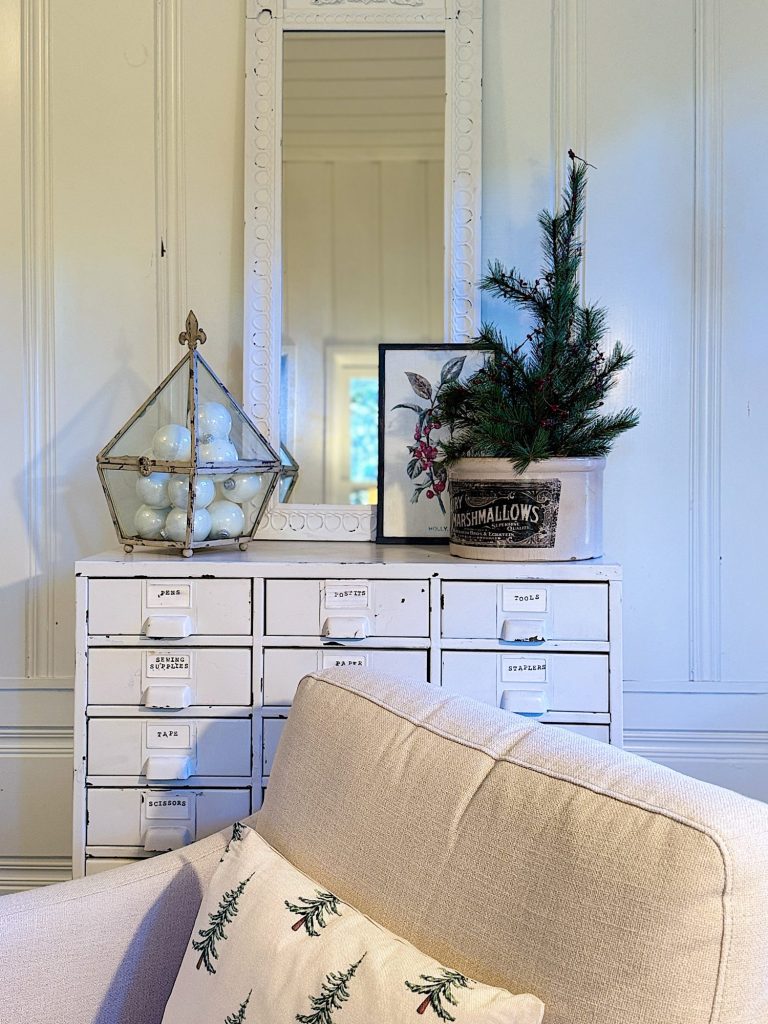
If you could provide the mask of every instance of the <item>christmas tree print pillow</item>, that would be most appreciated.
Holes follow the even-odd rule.
[[[163,1024],[374,1024],[440,1024],[541,1024],[544,1008],[540,1000],[529,994],[517,995],[485,985],[440,964],[380,926],[301,873],[251,829],[238,823],[205,895],[179,973],[163,1017]]]

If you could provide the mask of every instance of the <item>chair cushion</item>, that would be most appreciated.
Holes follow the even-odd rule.
[[[545,1024],[762,1024],[768,1016],[768,806],[697,781],[607,745],[423,685],[376,675],[357,669],[308,676],[300,686],[275,759],[257,829],[269,843],[320,884],[439,961],[488,984],[537,994],[546,1004]]]
[[[426,1020],[482,1024],[542,1024],[543,1004],[531,995],[514,995],[482,984],[440,964],[382,928],[298,871],[251,829],[238,824],[204,898],[162,1024],[210,1024],[214,1022],[276,1024],[297,1020],[301,1024],[337,1024],[360,1024],[399,1024],[417,1014],[427,1014]]]

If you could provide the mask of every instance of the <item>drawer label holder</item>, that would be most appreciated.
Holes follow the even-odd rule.
[[[189,750],[192,745],[191,728],[189,724],[162,723],[146,725],[146,748],[157,749]]]
[[[530,683],[547,683],[547,658],[529,655],[501,655],[501,678],[504,685],[511,682]]]
[[[155,791],[151,790],[142,795],[141,820],[141,842],[146,852],[164,852],[180,848],[194,842],[196,835],[196,793],[172,791]]]
[[[502,612],[547,612],[547,589],[543,587],[520,587],[503,585],[502,590]]]
[[[325,582],[324,593],[324,605],[326,609],[368,609],[370,600],[370,586],[368,582],[352,581],[329,581]]]
[[[166,679],[170,678],[177,679],[190,679],[192,674],[191,655],[187,652],[163,651],[147,651],[145,672],[146,678]]]
[[[364,653],[349,655],[341,653],[337,654],[323,653],[321,666],[322,670],[339,667],[368,667],[368,654]]]
[[[158,583],[147,581],[146,586],[146,608],[190,608],[192,604],[192,584],[187,582],[170,582]]]

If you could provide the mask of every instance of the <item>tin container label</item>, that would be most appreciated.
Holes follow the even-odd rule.
[[[145,799],[145,818],[150,819],[189,819],[191,815],[191,801],[190,796],[175,792],[169,792],[160,794],[146,794]]]
[[[521,656],[510,655],[502,657],[502,682],[507,683],[511,681],[526,683],[547,681],[547,663],[545,658],[532,656]]]
[[[330,654],[324,653],[322,656],[322,668],[325,669],[339,667],[368,667],[368,654],[362,654],[349,655],[341,654]]]
[[[191,658],[190,653],[157,651],[148,651],[146,657],[146,678],[176,678],[191,679]]]
[[[328,581],[325,585],[324,603],[326,608],[338,609],[343,608],[367,608],[369,604],[369,584],[352,581]]]
[[[513,547],[554,548],[561,489],[561,481],[557,479],[534,481],[526,484],[489,481],[454,479],[450,483],[451,501],[451,527],[450,538],[453,543],[470,546],[506,548]]]
[[[146,608],[164,608],[168,607],[179,608],[191,608],[191,583],[162,583],[146,582]]]
[[[147,748],[157,748],[188,749],[191,745],[191,729],[189,725],[168,724],[147,725],[146,744]]]

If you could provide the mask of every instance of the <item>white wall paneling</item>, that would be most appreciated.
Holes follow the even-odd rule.
[[[723,271],[723,143],[720,41],[720,0],[696,0],[694,7],[694,125],[693,194],[694,202],[691,361],[691,435],[690,456],[691,524],[689,585],[690,589],[690,678],[696,680],[719,680],[721,675],[721,451],[722,427],[721,404]]]
[[[767,800],[768,664],[764,649],[764,581],[768,576],[763,508],[768,500],[765,448],[768,426],[764,240],[768,235],[765,177],[768,5],[758,0],[653,0],[641,5],[604,0],[557,0],[553,4],[484,0],[483,261],[498,257],[535,275],[539,260],[535,212],[551,203],[569,145],[596,165],[590,176],[586,295],[608,306],[612,331],[637,353],[612,402],[639,405],[642,425],[619,441],[606,470],[606,553],[623,563],[627,747]],[[257,62],[277,59],[272,21],[245,20],[245,0],[223,5],[217,0],[114,0],[10,0],[0,6],[0,129],[5,150],[0,169],[2,347],[4,484],[0,489],[0,699],[2,791],[0,801],[0,889],[54,880],[67,871],[74,619],[72,565],[75,559],[116,543],[94,470],[94,453],[146,396],[178,348],[176,316],[194,306],[210,339],[205,353],[237,392],[242,373],[244,78],[247,33]],[[249,253],[268,253],[275,276],[281,255],[273,249],[275,198],[263,187],[273,145],[275,95],[262,77],[248,112],[263,133],[248,137],[251,194],[263,218],[252,225]],[[264,422],[277,415],[274,367],[253,363],[245,387]],[[255,280],[251,258],[246,269],[251,321],[269,330],[265,301],[275,277]],[[506,305],[483,295],[482,314],[517,337],[523,325]],[[357,13],[391,14],[394,4],[349,4]],[[360,530],[360,521],[339,516],[339,529]],[[349,14],[343,4],[328,4],[322,13]]]
[[[186,271],[186,156],[183,102],[184,92],[183,69],[182,0],[158,0],[155,6],[154,49],[155,93],[155,199],[158,247],[156,262],[158,379],[163,379],[179,359],[178,335],[188,309]]]

